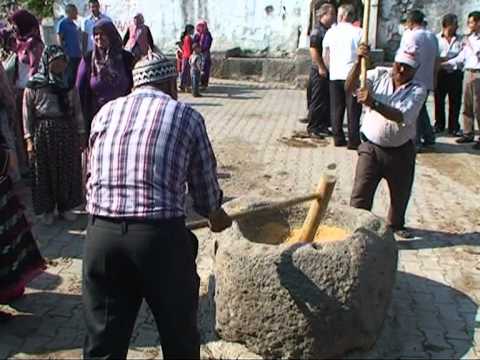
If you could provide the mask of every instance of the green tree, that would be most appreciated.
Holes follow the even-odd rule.
[[[54,16],[53,5],[54,7],[55,0],[0,0],[1,14],[3,18],[8,11],[8,10],[15,6],[19,6],[26,9],[30,11],[40,19]]]

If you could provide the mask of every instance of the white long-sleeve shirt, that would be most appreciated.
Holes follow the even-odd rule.
[[[458,56],[448,61],[447,63],[454,66],[458,66],[463,65],[466,70],[480,70],[480,34],[470,34],[466,39],[462,51],[458,55]]]

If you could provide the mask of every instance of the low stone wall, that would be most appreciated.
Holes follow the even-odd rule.
[[[288,83],[297,88],[307,88],[308,80],[311,64],[311,59],[308,49],[299,49],[294,57],[276,58],[266,58],[226,57],[224,53],[217,53],[212,55],[212,76],[216,78],[238,80],[252,80],[262,82],[279,82]],[[382,64],[384,59],[382,50],[375,50],[371,52],[374,65]]]

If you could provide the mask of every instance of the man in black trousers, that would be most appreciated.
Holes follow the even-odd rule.
[[[352,24],[355,17],[355,10],[353,5],[341,5],[338,9],[338,20],[337,25],[330,28],[325,35],[323,42],[323,54],[324,62],[329,70],[330,82],[331,117],[334,145],[338,147],[345,146],[352,150],[357,149],[360,143],[360,134],[359,130],[360,126],[361,106],[352,94],[345,91],[345,81],[357,57],[356,52],[362,36],[362,30]],[[345,110],[347,111],[348,125],[348,143],[343,129]]]
[[[323,61],[322,55],[323,49],[322,45],[323,39],[327,31],[335,21],[336,15],[335,7],[331,4],[325,3],[317,11],[317,24],[312,31],[310,35],[310,51],[312,62],[308,87],[308,122],[307,131],[310,135],[323,137],[330,134],[329,128],[330,126],[330,107],[329,84],[329,79],[328,70]]]
[[[162,56],[151,54],[149,58],[139,61],[133,71],[135,90],[129,95],[111,102],[102,108],[92,122],[90,141],[90,168],[87,186],[87,210],[90,216],[85,247],[83,270],[83,307],[87,333],[84,348],[84,358],[126,359],[130,338],[141,303],[145,299],[155,319],[160,336],[164,359],[200,359],[199,335],[197,329],[197,312],[199,292],[199,278],[196,271],[197,239],[185,226],[185,209],[186,187],[193,200],[196,211],[209,219],[211,231],[220,232],[231,225],[231,220],[221,207],[222,193],[218,183],[215,158],[202,116],[189,106],[176,101],[176,66]]]

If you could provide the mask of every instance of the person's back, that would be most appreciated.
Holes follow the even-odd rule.
[[[354,64],[356,60],[356,51],[362,38],[362,30],[347,22],[341,22],[329,29],[326,34],[324,40],[323,47],[329,49],[330,65],[330,80],[344,80],[346,79],[351,68]]]
[[[86,324],[86,335],[83,358],[126,358],[135,321],[143,299],[148,304],[157,324],[164,358],[200,359],[200,341],[197,326],[197,313],[199,294],[199,281],[195,260],[198,249],[198,240],[185,226],[185,199],[188,183],[188,193],[192,196],[195,210],[208,219],[211,231],[218,232],[231,226],[232,221],[221,207],[223,194],[218,183],[215,158],[202,116],[190,107],[175,100],[177,96],[175,65],[163,56],[151,53],[136,64],[133,73],[135,90],[131,94],[108,103],[102,108],[93,121],[90,139],[90,175],[87,188],[87,207],[89,218],[83,263],[83,308]]]
[[[173,99],[160,91],[148,88],[136,89],[131,95],[114,100],[106,105],[100,110],[92,124],[91,133],[92,152],[91,167],[91,176],[87,185],[89,197],[87,210],[103,216],[103,209],[117,209],[116,214],[121,217],[136,217],[167,218],[184,216],[185,184],[189,182],[190,193],[197,199],[203,196],[195,194],[195,179],[188,176],[189,164],[197,160],[204,148],[197,148],[205,130],[203,118],[197,111],[188,106]],[[105,177],[115,164],[120,164],[124,171],[112,173],[112,176]],[[121,110],[137,104],[136,117],[132,118],[131,112]],[[111,153],[107,158],[99,157],[95,154]],[[105,152],[105,148],[111,148],[112,152]],[[120,146],[126,150],[117,151]]]

